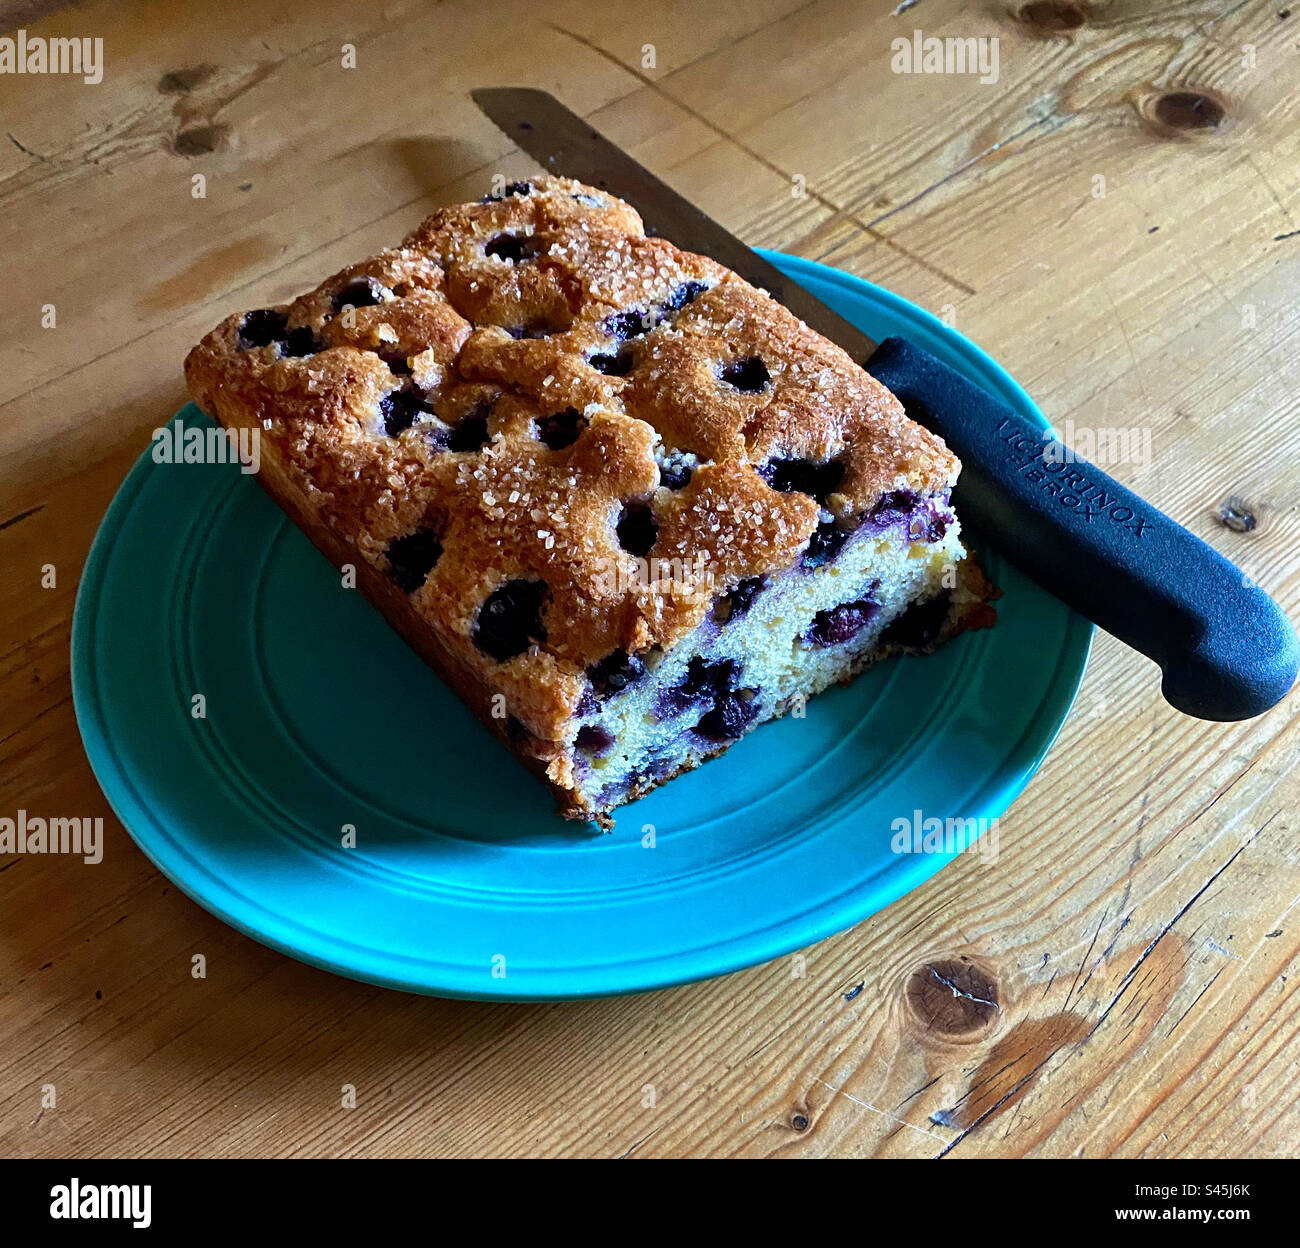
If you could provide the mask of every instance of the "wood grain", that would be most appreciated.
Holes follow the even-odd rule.
[[[1038,775],[1003,820],[997,866],[962,859],[874,919],[791,958],[705,984],[629,999],[546,1006],[495,1006],[417,999],[340,980],[261,948],[177,895],[112,819],[81,751],[68,689],[68,633],[78,573],[100,515],[152,429],[184,400],[179,363],[188,345],[230,309],[281,300],[400,235],[428,211],[530,168],[467,99],[476,84],[534,84],[559,95],[746,239],[824,260],[889,287],[947,317],[1011,368],[1057,425],[1149,428],[1153,456],[1109,469],[1246,568],[1296,616],[1300,601],[1300,103],[1294,90],[1300,23],[1279,4],[1054,0],[1025,7],[926,0],[895,16],[893,3],[703,3],[547,3],[92,3],[9,6],[34,34],[103,36],[108,67],[99,87],[53,77],[0,77],[0,246],[6,276],[0,305],[1,813],[49,808],[107,817],[105,860],[93,869],[51,856],[0,860],[0,1153],[8,1155],[1190,1156],[1291,1156],[1300,1138],[1296,813],[1300,798],[1295,698],[1249,724],[1213,725],[1182,718],[1162,703],[1150,664],[1099,636],[1076,709]],[[913,31],[999,37],[1000,81],[889,73],[890,39]],[[1228,494],[1241,495],[1259,524],[1234,533],[1215,514]],[[357,70],[340,69],[341,44],[357,46]],[[193,953],[207,956],[209,979],[190,979]],[[338,1105],[344,1082],[359,1090],[355,1110]],[[207,199],[190,198],[193,174],[207,178]]]

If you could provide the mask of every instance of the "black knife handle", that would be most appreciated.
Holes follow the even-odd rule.
[[[901,400],[909,416],[941,436],[964,465],[954,501],[960,515],[1033,579],[1085,617],[1155,661],[1163,671],[1162,692],[1169,703],[1184,713],[1208,720],[1239,720],[1259,715],[1281,700],[1294,684],[1300,659],[1296,632],[1281,608],[1240,570],[1197,537],[929,353],[898,337],[883,341],[865,367]]]

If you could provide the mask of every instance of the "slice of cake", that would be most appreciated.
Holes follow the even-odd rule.
[[[546,779],[569,817],[610,824],[609,811],[729,747],[747,732],[894,650],[927,650],[961,628],[990,622],[989,588],[965,552],[948,498],[960,465],[939,439],[906,418],[898,401],[839,349],[729,270],[646,233],[629,205],[569,179],[541,178],[433,215],[402,244],[347,269],[289,305],[230,316],[189,354],[185,371],[196,402],[224,427],[260,430],[260,482],[336,566],[354,565],[359,589],[518,757]]]

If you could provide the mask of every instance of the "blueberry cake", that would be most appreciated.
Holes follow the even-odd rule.
[[[430,217],[400,245],[344,270],[289,305],[231,316],[190,352],[185,369],[194,399],[223,427],[260,430],[260,482],[336,566],[353,565],[360,590],[519,758],[547,780],[568,817],[610,824],[610,811],[726,749],[750,730],[893,651],[927,651],[959,630],[991,622],[990,588],[963,547],[949,498],[960,464],[939,439],[907,418],[897,400],[839,349],[726,268],[647,234],[628,204],[566,178],[541,177]]]

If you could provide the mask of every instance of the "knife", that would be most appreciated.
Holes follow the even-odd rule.
[[[776,299],[812,328],[836,343],[898,397],[910,417],[941,437],[964,464],[952,501],[961,516],[1017,567],[1067,605],[1160,665],[1164,698],[1178,710],[1203,719],[1229,721],[1260,715],[1287,695],[1300,667],[1300,643],[1286,614],[1252,579],[1196,536],[930,353],[899,336],[877,343],[791,280],[544,91],[520,88],[487,88],[471,92],[474,102],[501,130],[548,170],[611,192],[636,207],[650,231],[719,262]]]

